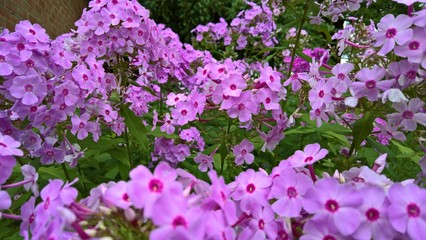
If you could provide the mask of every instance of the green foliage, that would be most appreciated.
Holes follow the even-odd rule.
[[[209,22],[218,22],[221,17],[228,21],[232,20],[238,13],[241,10],[246,6],[242,0],[196,0],[190,1],[168,0],[138,0],[145,7],[150,10],[151,18],[153,19],[158,23],[162,23],[169,27],[178,34],[183,42],[190,42],[191,36],[191,30],[200,24],[206,24]]]
[[[358,149],[361,144],[365,139],[368,135],[369,136],[372,131],[374,126],[373,127],[374,118],[369,111],[360,119],[358,120],[354,123],[352,134],[353,134],[353,141],[351,147],[349,151],[349,156],[351,156],[354,150]]]

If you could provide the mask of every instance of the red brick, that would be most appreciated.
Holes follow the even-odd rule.
[[[47,30],[47,31],[52,38],[63,33],[69,32],[70,28],[74,28],[74,24],[81,15],[82,11],[88,5],[88,0],[0,0],[0,27],[5,27],[14,30],[15,24],[22,20],[27,19],[33,23],[37,23]]]

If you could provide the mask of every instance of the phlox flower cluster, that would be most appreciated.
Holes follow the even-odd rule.
[[[41,201],[36,205],[33,198],[21,207],[22,220],[21,233],[26,234],[29,227],[34,237],[47,238],[59,235],[59,239],[78,238],[88,238],[103,230],[99,227],[112,216],[122,215],[124,220],[137,225],[139,229],[151,224],[153,229],[149,234],[150,239],[214,239],[226,236],[226,239],[292,239],[300,233],[296,226],[304,230],[301,239],[338,239],[352,237],[356,239],[388,239],[399,238],[422,239],[425,233],[426,218],[424,214],[426,201],[426,190],[420,188],[410,180],[400,183],[393,183],[383,175],[367,167],[353,168],[344,172],[337,178],[325,175],[320,179],[313,182],[306,168],[289,166],[284,159],[270,174],[261,169],[257,171],[250,169],[239,174],[232,183],[226,184],[223,177],[218,177],[215,171],[208,171],[209,182],[198,179],[182,169],[174,169],[165,162],[160,162],[152,172],[144,166],[138,166],[130,172],[130,180],[103,184],[92,190],[89,197],[76,202],[77,192],[69,182],[65,184],[59,180],[52,180],[41,192]],[[98,219],[97,226],[80,225],[81,220]],[[2,209],[7,209],[10,199],[1,191],[0,197],[4,198]],[[298,158],[297,152],[292,158]]]
[[[233,42],[235,42],[238,50],[244,49],[249,46],[255,46],[262,45],[268,47],[274,47],[278,42],[274,34],[277,29],[273,16],[279,13],[279,8],[272,9],[268,6],[267,1],[262,1],[261,5],[257,5],[256,3],[247,1],[250,9],[239,12],[236,18],[235,18],[228,24],[222,17],[218,23],[209,23],[206,25],[199,25],[191,31],[196,34],[196,40],[200,42],[204,39],[209,39],[206,41],[221,42],[226,46],[230,45]],[[251,42],[253,37],[261,37],[261,41],[255,41]]]

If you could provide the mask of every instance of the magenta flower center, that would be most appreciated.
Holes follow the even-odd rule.
[[[161,193],[163,189],[163,185],[162,181],[161,181],[158,179],[154,179],[150,180],[149,184],[149,188],[151,192],[154,192]]]
[[[92,52],[93,51],[93,47],[89,47],[87,48],[88,52]]]
[[[32,106],[30,109],[31,112],[33,112],[37,111],[38,107],[36,106]]]
[[[407,78],[411,79],[411,80],[415,78],[416,76],[416,71],[412,70],[411,69],[408,73],[407,71],[406,77],[407,75]]]
[[[63,89],[62,94],[65,96],[67,96],[69,93],[68,89]]]
[[[224,68],[219,68],[218,71],[220,73],[224,72]]]
[[[82,77],[84,81],[87,81],[89,79],[87,75],[85,74],[83,74]]]
[[[79,129],[82,129],[86,126],[85,125],[82,121],[79,125]]]
[[[319,95],[320,98],[323,98],[324,96],[325,95],[323,90],[320,90],[318,95]]]
[[[18,51],[21,51],[25,49],[25,45],[22,43],[18,43],[17,46]]]
[[[365,85],[368,89],[372,89],[375,88],[376,84],[376,81],[374,80],[369,80],[367,81],[366,81]]]
[[[414,203],[410,203],[407,207],[407,212],[409,216],[409,217],[416,218],[420,216],[420,209],[418,205]]]
[[[33,68],[34,66],[34,61],[33,61],[30,59],[26,61],[26,66],[29,68]]]
[[[280,230],[279,232],[278,230],[278,235],[277,239],[286,240],[290,239],[289,238],[289,235],[287,234],[288,233],[282,230]]]
[[[187,114],[187,109],[186,111],[185,109],[181,111],[181,115],[184,116],[188,115]]]
[[[236,85],[235,84],[231,84],[230,87],[231,90],[236,90]]]
[[[417,41],[413,41],[408,45],[410,50],[418,50],[420,45],[421,44]]]
[[[37,143],[37,141],[36,137],[32,136],[31,135],[30,139],[29,139],[31,143]],[[0,144],[1,146],[1,142]]]
[[[258,221],[258,225],[259,229],[263,230],[265,225],[264,221],[265,220],[261,219]]]
[[[339,207],[338,203],[335,200],[331,199],[329,201],[328,199],[325,205],[326,210],[327,210],[332,213],[336,212],[339,208]]]
[[[408,111],[404,111],[402,114],[402,117],[405,119],[412,119],[414,115],[413,112],[406,110]]]
[[[177,102],[179,101],[179,97],[175,97],[174,101]]]
[[[37,34],[36,33],[33,29],[29,29],[29,32],[33,35]]]
[[[247,152],[246,148],[245,150],[244,148],[241,152],[241,155],[245,155]]]
[[[346,76],[344,75],[346,74],[340,73],[338,75],[338,79],[343,80],[344,80]]]
[[[28,85],[25,85],[25,91],[28,92],[32,92],[33,88],[34,87],[30,84],[26,84]]]
[[[127,22],[131,23],[132,21],[133,23],[133,19],[131,18],[127,18]]]
[[[392,38],[396,35],[397,31],[395,28],[391,28],[387,30],[386,33],[386,37],[388,38]]]
[[[187,228],[187,223],[185,219],[185,218],[182,217],[182,216],[179,216],[175,217],[172,223],[173,227],[175,228],[179,226],[183,226],[183,227]]]
[[[1,55],[0,56],[0,62],[5,62],[5,57]]]
[[[105,114],[108,115],[110,114],[110,111],[109,110],[105,110]]]
[[[245,109],[245,105],[243,103],[239,103],[241,104],[238,104],[238,110],[242,111],[243,110]]]
[[[274,82],[274,78],[271,74],[269,78],[271,82]]]
[[[380,214],[378,210],[374,208],[370,208],[365,214],[367,219],[372,222],[377,220],[379,218]]]
[[[256,188],[254,184],[251,183],[247,185],[246,190],[248,193],[253,193],[254,192]]]
[[[320,109],[316,109],[315,111],[315,115],[318,116],[320,116],[321,112],[321,110]]]
[[[101,27],[105,24],[101,21],[99,21],[98,24],[99,27]]]
[[[124,193],[122,196],[122,198],[125,202],[129,202],[129,197],[127,193]]]
[[[305,162],[309,162],[313,160],[313,157],[311,156],[307,157],[306,157],[304,161]]]
[[[332,95],[336,95],[337,91],[334,87],[333,89],[332,87],[331,92]]]
[[[268,105],[271,101],[271,100],[268,96],[265,100],[265,101]]]
[[[289,187],[287,190],[287,195],[289,198],[293,198],[297,197],[297,192],[295,188],[293,187]]]
[[[31,214],[29,218],[29,222],[30,224],[34,222],[35,218],[34,214]]]
[[[325,235],[327,236],[324,236],[323,240],[336,240],[336,238],[330,235]]]
[[[50,157],[54,156],[54,152],[53,151],[49,151],[45,154],[48,154],[46,155]]]

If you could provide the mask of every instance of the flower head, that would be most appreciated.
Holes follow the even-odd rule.
[[[309,144],[305,146],[304,151],[297,150],[293,156],[291,157],[290,161],[293,167],[304,167],[304,166],[312,164],[319,160],[323,159],[328,153],[328,149],[321,149],[321,146],[317,143],[313,144]]]

